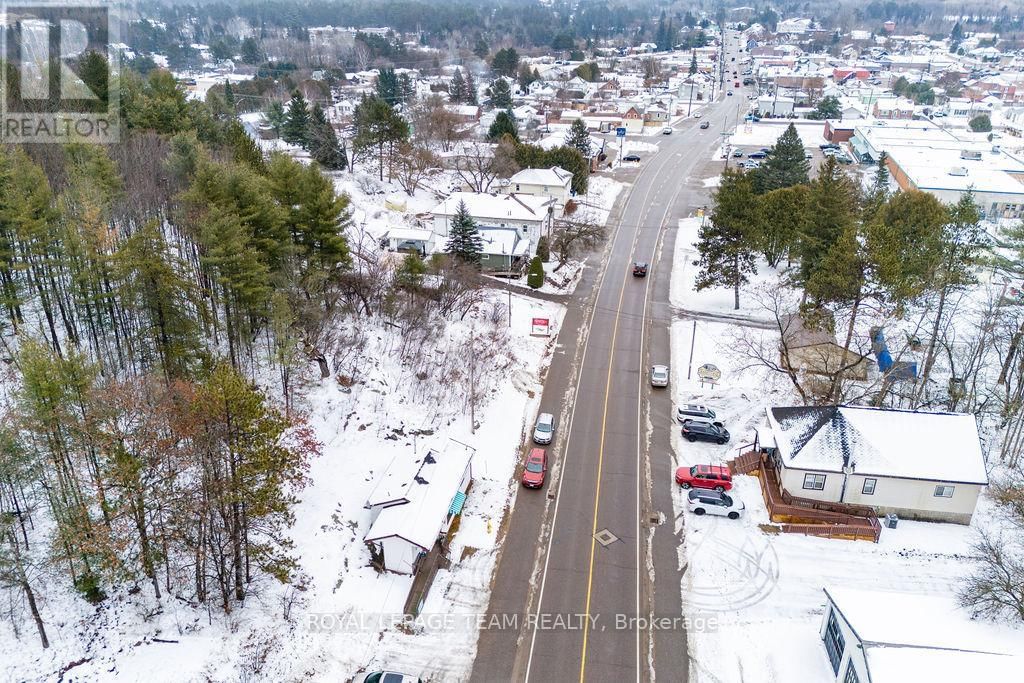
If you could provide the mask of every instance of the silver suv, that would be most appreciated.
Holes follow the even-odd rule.
[[[541,413],[538,417],[533,435],[533,441],[538,444],[542,445],[551,444],[555,428],[554,416],[549,413]]]
[[[724,427],[722,420],[717,411],[706,406],[695,404],[684,404],[677,407],[676,412],[676,418],[679,423],[683,423],[688,421],[714,425],[718,427]]]

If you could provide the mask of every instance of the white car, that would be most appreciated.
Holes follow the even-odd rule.
[[[675,130],[671,127],[667,127],[663,128],[662,133],[664,135],[671,135],[674,131]]]
[[[724,516],[730,519],[738,519],[745,509],[744,503],[733,495],[713,490],[699,489],[691,489],[688,494],[687,501],[689,510],[698,516],[706,514]]]
[[[551,443],[555,429],[555,425],[554,416],[549,413],[541,413],[538,417],[533,435],[533,441],[537,444],[546,445]]]
[[[751,170],[756,169],[760,167],[760,163],[755,160],[746,160],[739,165],[744,169]]]
[[[694,119],[695,118],[698,119],[702,118],[702,112],[697,112],[693,114]]]
[[[377,671],[365,674],[361,677],[357,676],[355,679],[356,683],[422,683],[422,679],[418,677],[391,671]]]
[[[681,424],[688,421],[714,425],[720,427],[724,427],[719,411],[703,405],[695,404],[682,404],[676,408],[676,420]]]
[[[669,367],[665,365],[655,365],[651,367],[650,382],[652,387],[667,387],[669,383]]]

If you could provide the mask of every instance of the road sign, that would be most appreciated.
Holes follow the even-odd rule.
[[[704,381],[715,383],[719,381],[721,377],[721,370],[711,363],[700,366],[697,370],[698,376]]]
[[[547,318],[532,318],[531,325],[531,336],[550,336],[551,333],[550,328],[550,320]]]
[[[616,130],[616,136],[619,137],[625,137],[627,128],[623,127],[617,127]]]

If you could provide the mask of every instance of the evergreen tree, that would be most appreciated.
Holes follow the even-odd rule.
[[[477,86],[471,71],[467,69],[465,80],[465,92],[464,103],[472,105],[479,105]]]
[[[700,257],[698,274],[695,282],[697,291],[714,287],[731,287],[734,292],[734,308],[739,309],[740,303],[739,288],[748,281],[748,276],[756,273],[756,241],[750,233],[756,199],[749,174],[729,168],[722,175],[721,183],[714,196],[715,205],[710,219],[700,228],[697,247]]]
[[[400,84],[400,79],[393,68],[380,68],[376,78],[375,85],[377,96],[389,104],[394,105],[404,100]]]
[[[752,226],[755,232],[758,248],[770,266],[775,267],[796,247],[799,237],[805,230],[808,219],[807,213],[810,191],[808,185],[797,185],[792,187],[771,191],[758,198]]]
[[[489,46],[482,36],[477,37],[473,51],[473,54],[480,59],[486,59],[489,53]]]
[[[497,109],[509,109],[512,105],[512,97],[511,88],[508,81],[503,78],[499,78],[492,82],[488,90],[491,106]]]
[[[319,104],[315,104],[311,116],[309,140],[309,150],[312,158],[327,170],[336,171],[344,170],[347,166],[347,157],[331,123],[327,120],[326,115]]]
[[[569,147],[576,149],[588,160],[592,154],[590,135],[586,125],[582,118],[577,118],[572,124],[566,136],[565,144]]]
[[[540,256],[536,255],[530,262],[527,277],[527,285],[533,289],[538,289],[543,286],[545,277],[543,263]]]
[[[691,50],[691,59],[688,73],[692,76],[697,73],[698,69],[698,65],[695,50]]]
[[[371,153],[378,157],[380,181],[384,176],[383,171],[386,161],[390,171],[392,165],[393,153],[397,145],[407,140],[410,132],[408,123],[386,102],[378,97],[373,96],[364,98],[356,108],[353,119],[355,134],[352,142],[353,150],[356,154]]]
[[[498,113],[488,130],[488,139],[497,142],[507,135],[513,139],[518,141],[518,130],[517,121],[511,111],[507,110]]]
[[[244,63],[252,65],[258,64],[264,58],[256,40],[252,37],[246,37],[241,44],[241,55]]]
[[[463,103],[467,101],[467,90],[466,83],[462,74],[461,69],[456,69],[448,88],[449,94],[449,98],[452,103],[459,104]]]
[[[806,116],[807,118],[816,120],[833,119],[840,119],[842,114],[841,104],[837,98],[833,96],[827,96],[819,101],[815,110]]]
[[[460,202],[455,213],[451,218],[449,236],[446,246],[445,251],[464,262],[476,266],[480,266],[483,243],[475,222],[469,214],[464,202]]]
[[[752,175],[755,192],[762,194],[775,190],[808,183],[809,164],[806,159],[803,144],[795,128],[794,124],[790,123],[786,130],[773,146],[765,162]]]
[[[231,83],[230,79],[226,79],[225,82],[224,98],[225,104],[229,112],[233,115],[236,111],[236,104],[233,87]]]
[[[281,135],[283,128],[288,119],[284,106],[279,100],[273,100],[264,114],[264,118],[279,137]]]
[[[808,222],[799,240],[797,252],[801,262],[797,281],[807,284],[822,267],[822,261],[842,235],[853,229],[858,219],[858,187],[842,170],[834,157],[828,157],[819,169],[818,176],[811,184],[808,211]]]
[[[307,102],[300,92],[295,91],[292,96],[287,109],[286,120],[282,128],[282,139],[290,144],[298,145],[304,148],[308,146],[309,140],[309,129],[310,115]]]
[[[513,48],[505,48],[498,51],[493,58],[491,64],[492,69],[498,76],[506,76],[510,78],[514,78],[517,72],[519,64],[519,57],[517,51]]]
[[[171,253],[160,232],[158,221],[152,220],[132,235],[117,253],[115,272],[125,285],[122,294],[125,304],[139,314],[140,326],[136,343],[142,351],[144,367],[158,366],[168,379],[189,377],[191,369],[201,357],[198,322],[199,312],[192,302],[197,300],[195,287],[181,275],[186,271],[182,262]]]

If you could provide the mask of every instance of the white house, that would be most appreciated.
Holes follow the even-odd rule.
[[[464,203],[469,214],[475,221],[482,236],[491,228],[513,229],[519,232],[519,240],[527,240],[528,246],[525,253],[531,258],[535,253],[540,237],[549,233],[556,203],[551,197],[517,193],[499,194],[464,192],[454,192],[430,212],[433,217],[433,251],[442,251],[449,237],[452,219],[460,204]]]
[[[829,586],[824,588],[826,606],[820,630],[825,652],[837,683],[906,683],[910,681],[1018,681],[1024,660],[1018,653],[1024,650],[1019,634],[996,624],[974,620],[959,607],[952,597]]]
[[[521,170],[509,178],[506,188],[509,193],[532,195],[549,198],[555,200],[555,208],[559,213],[571,196],[572,173],[557,166],[546,169],[530,168]]]
[[[448,531],[454,518],[461,512],[472,477],[473,449],[453,442],[443,450],[431,449],[421,454],[405,453],[396,456],[378,480],[364,507],[370,510],[372,523],[364,538],[375,560],[387,570],[405,574],[416,574],[420,561]]]
[[[767,448],[782,489],[797,497],[870,506],[880,514],[894,513],[904,518],[970,524],[980,492],[989,483],[973,414],[932,413],[845,406],[771,407],[765,411],[774,446]]]

